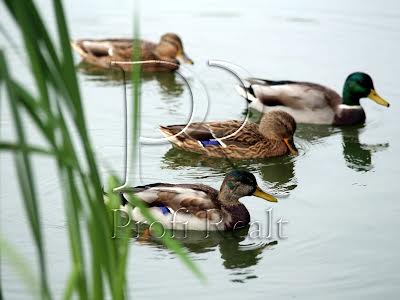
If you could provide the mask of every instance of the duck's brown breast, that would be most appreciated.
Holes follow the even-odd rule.
[[[246,226],[250,223],[250,216],[249,212],[246,207],[242,204],[238,204],[240,205],[225,206],[221,206],[224,213],[224,217],[225,219],[223,221],[225,225],[225,230],[233,230],[242,228]]]
[[[340,105],[334,117],[333,124],[334,125],[338,126],[343,125],[352,125],[361,124],[365,122],[366,118],[365,112],[363,108],[360,106],[351,106],[343,105],[344,104]]]

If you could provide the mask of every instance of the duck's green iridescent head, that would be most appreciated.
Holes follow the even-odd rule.
[[[221,201],[226,202],[232,199],[238,199],[242,197],[249,196],[253,195],[271,202],[277,202],[278,200],[273,196],[263,191],[257,184],[256,178],[253,174],[249,172],[244,170],[240,170],[236,169],[228,173],[225,178],[220,191],[220,196],[222,195]]]
[[[356,72],[349,75],[346,80],[344,85],[343,92],[343,104],[350,105],[360,105],[360,99],[368,97],[377,103],[384,106],[388,107],[391,105],[387,101],[382,98],[376,93],[372,79],[368,74],[361,72]]]

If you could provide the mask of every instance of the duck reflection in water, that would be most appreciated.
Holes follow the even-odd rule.
[[[183,93],[185,89],[185,85],[179,78],[180,75],[178,73],[170,72],[141,72],[142,84],[154,80],[158,82],[161,92],[165,96],[179,96]],[[100,68],[96,66],[83,62],[82,62],[77,65],[79,71],[86,76],[86,80],[91,81],[96,81],[101,83],[105,85],[122,85],[124,81],[124,75],[123,71],[116,69],[112,68],[108,69]],[[126,71],[125,76],[128,87],[130,84],[131,73],[127,72]]]
[[[323,143],[325,138],[338,134],[342,135],[343,156],[347,167],[358,172],[368,172],[374,168],[372,161],[373,153],[387,149],[389,147],[389,143],[370,144],[360,143],[360,135],[363,131],[364,125],[340,127],[334,127],[322,125],[304,125],[300,124],[296,133],[296,136],[311,143],[312,144]]]
[[[287,194],[297,187],[297,180],[295,176],[295,162],[296,158],[291,156],[275,157],[266,159],[246,160],[237,160],[233,161],[222,158],[211,158],[180,150],[176,148],[171,148],[164,156],[162,162],[162,168],[179,170],[185,168],[191,169],[186,173],[195,174],[199,174],[199,178],[203,178],[206,173],[207,177],[217,175],[223,176],[228,172],[233,169],[232,163],[234,163],[234,168],[245,169],[253,173],[259,174],[263,180],[268,183],[273,190],[281,194]]]
[[[365,144],[360,142],[359,136],[362,131],[362,127],[355,127],[351,128],[342,128],[343,150],[343,154],[347,167],[348,167],[358,172],[367,172],[373,169],[372,159],[373,153],[387,149],[389,147],[389,143],[373,144]]]
[[[360,135],[365,127],[365,125],[334,127],[328,125],[298,124],[295,136],[311,144],[323,143],[326,138],[338,134],[342,135],[343,155],[345,160],[346,166],[358,172],[367,172],[373,169],[372,157],[374,153],[385,150],[389,147],[389,143],[370,144],[360,143]],[[262,116],[262,113],[261,113],[252,109],[249,112],[251,121],[258,123]],[[274,177],[275,173],[267,172],[262,172],[262,174],[268,174]],[[243,113],[246,114],[247,110]]]
[[[182,231],[174,231],[174,239],[178,240],[190,253],[199,254],[220,250],[222,265],[225,269],[232,270],[231,276],[230,280],[234,282],[244,282],[247,280],[257,278],[250,267],[255,265],[263,258],[262,253],[271,249],[279,243],[275,240],[264,240],[256,238],[250,238],[249,231],[254,230],[250,225],[245,227],[231,232],[208,232],[190,231],[186,232]],[[166,249],[159,238],[151,236],[146,229],[141,228],[135,233],[138,241],[142,244],[147,244],[162,249]],[[199,257],[193,256],[191,257],[194,261],[203,259],[203,256],[199,255]]]

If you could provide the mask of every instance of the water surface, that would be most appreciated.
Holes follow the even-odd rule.
[[[377,91],[392,104],[388,110],[367,100],[362,100],[367,116],[366,125],[347,128],[300,125],[295,140],[300,149],[300,156],[236,162],[238,166],[247,168],[255,174],[261,186],[281,197],[281,201],[275,205],[250,197],[242,200],[251,213],[252,221],[267,222],[267,209],[273,208],[272,238],[249,238],[247,231],[236,234],[215,234],[206,240],[200,235],[181,241],[209,280],[204,286],[182,265],[176,257],[156,242],[132,238],[128,274],[131,297],[138,299],[201,299],[218,297],[224,299],[296,298],[301,299],[397,299],[400,292],[400,243],[396,232],[400,225],[400,204],[398,200],[400,171],[398,155],[400,151],[398,116],[400,95],[398,87],[400,22],[399,1],[349,1],[319,2],[302,0],[298,1],[203,1],[190,4],[186,1],[142,1],[141,32],[146,38],[157,40],[166,31],[178,32],[182,38],[187,52],[195,62],[194,66],[182,71],[194,85],[199,77],[207,88],[210,96],[208,120],[242,118],[246,103],[234,92],[235,79],[224,71],[207,66],[207,59],[223,59],[241,66],[254,76],[276,79],[308,80],[323,83],[340,91],[347,74],[361,70],[373,75]],[[79,76],[90,132],[97,156],[101,159],[105,178],[109,167],[123,174],[123,104],[121,78],[118,74],[100,74],[81,67]],[[69,271],[69,253],[62,199],[54,163],[44,158],[36,158],[35,163],[37,180],[40,184],[42,222],[46,237],[46,254],[49,260],[51,280],[56,293],[60,295]],[[205,183],[217,188],[231,165],[224,160],[211,160],[172,149],[168,144],[142,146],[142,184],[160,181]],[[143,115],[142,132],[145,137],[159,137],[158,124],[185,123],[190,112],[190,95],[182,79],[174,74],[152,74],[143,77],[142,111]],[[85,1],[65,4],[73,38],[92,37],[130,36],[132,32],[132,2]],[[3,153],[0,158],[1,231],[33,265],[35,254],[17,186],[12,156]],[[12,72],[29,86],[33,85],[18,54],[19,43],[12,24],[1,7],[1,23],[16,39],[17,49],[1,38],[13,67]],[[2,286],[6,299],[26,299],[30,295],[20,283],[15,272],[6,266],[2,273]],[[8,110],[1,101],[1,138],[13,139],[12,124]],[[285,239],[279,239],[275,225],[280,217],[289,222],[284,228]],[[49,22],[54,22],[49,3],[40,1]],[[41,137],[32,130],[31,141],[40,144]],[[204,96],[199,87],[197,91],[200,98]]]

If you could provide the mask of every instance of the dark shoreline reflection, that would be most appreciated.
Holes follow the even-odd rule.
[[[232,232],[216,232],[212,231],[208,233],[199,231],[175,231],[174,235],[174,239],[178,240],[190,253],[196,254],[200,254],[219,250],[222,261],[222,266],[226,269],[234,271],[231,275],[234,277],[230,281],[242,283],[249,279],[257,278],[250,266],[255,266],[261,260],[263,251],[272,247],[279,243],[274,240],[251,239],[249,236],[250,225],[246,227]],[[144,238],[142,231],[137,238],[140,243],[155,246],[161,249],[166,249],[165,247],[157,237],[153,237],[146,235]],[[193,261],[197,260],[196,256],[192,257]],[[200,261],[202,258],[198,258]]]
[[[275,157],[266,159],[248,160],[229,160],[222,158],[210,158],[200,155],[180,150],[176,148],[172,148],[166,152],[162,160],[162,168],[175,169],[189,168],[194,169],[197,174],[216,174],[222,176],[234,168],[246,169],[251,172],[259,174],[264,181],[269,183],[269,187],[275,191],[281,193],[288,193],[297,187],[297,180],[295,176],[295,158],[291,156]]]
[[[158,82],[160,89],[161,93],[167,96],[179,96],[183,93],[185,89],[185,85],[180,81],[176,79],[180,77],[174,72],[142,72],[141,77],[143,82],[155,80]],[[106,85],[123,85],[123,75],[122,71],[115,69],[108,69],[100,68],[96,66],[83,62],[82,62],[77,65],[77,69],[83,74],[86,75],[86,79],[90,81],[95,81],[100,82]],[[128,83],[127,85],[129,86],[130,77],[130,73],[126,71],[126,79]]]

